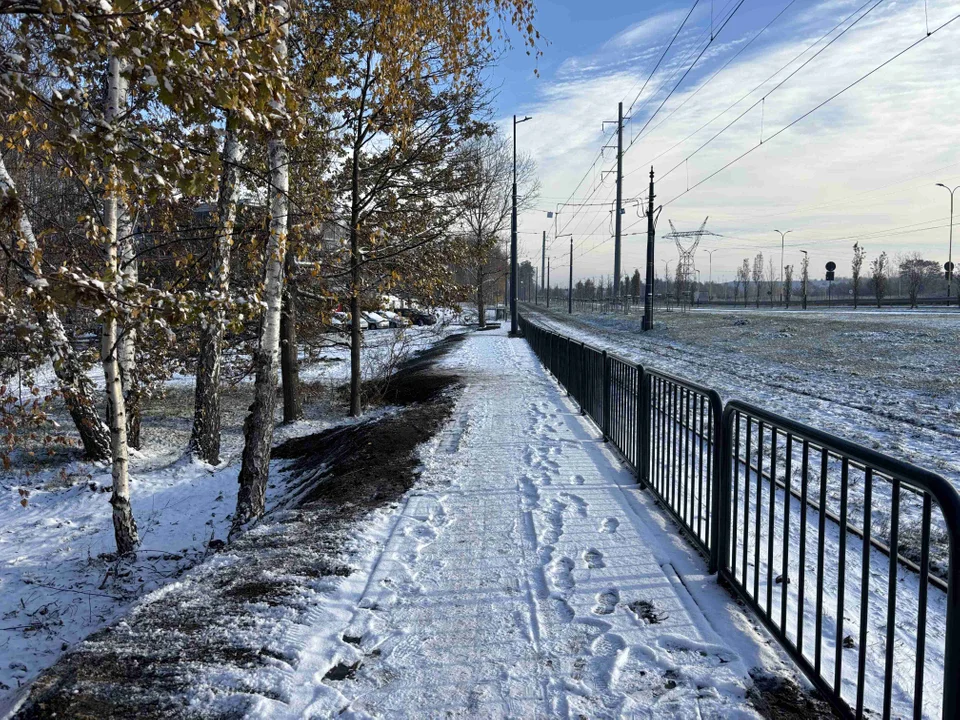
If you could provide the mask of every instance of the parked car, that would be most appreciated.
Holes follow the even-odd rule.
[[[410,326],[412,324],[410,320],[394,312],[388,310],[386,311],[381,311],[379,314],[387,320],[391,328],[401,328]]]
[[[428,325],[432,325],[436,323],[436,318],[431,314],[411,308],[402,308],[397,312],[402,316],[410,320],[412,324],[419,326]]]
[[[369,329],[387,329],[390,325],[387,320],[376,313],[372,312],[362,311],[361,316],[367,321]]]
[[[334,329],[344,331],[352,329],[351,313],[340,311],[336,311],[332,314],[330,324]],[[365,320],[360,323],[360,330],[362,331],[367,328],[367,323]]]

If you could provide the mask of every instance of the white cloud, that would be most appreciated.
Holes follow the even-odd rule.
[[[798,262],[800,246],[811,251],[811,263],[817,274],[828,259],[848,267],[854,236],[887,232],[888,236],[863,239],[869,255],[917,250],[940,262],[946,260],[947,228],[891,236],[889,230],[926,222],[931,226],[947,225],[949,197],[935,182],[960,184],[960,76],[960,20],[948,27],[774,139],[771,135],[925,34],[922,2],[883,4],[762,103],[764,146],[665,208],[659,234],[665,233],[668,217],[684,230],[711,216],[709,228],[726,236],[703,243],[720,249],[713,257],[714,279],[730,273],[743,257],[780,248],[774,228],[795,230],[788,238],[787,262]],[[688,162],[683,161],[699,146],[783,78],[785,73],[675,149],[664,153],[789,61],[857,6],[845,1],[821,3],[784,16],[765,36],[712,81],[699,87],[757,29],[729,37],[702,72],[693,72],[652,123],[653,128],[696,90],[696,95],[659,128],[637,141],[624,158],[625,198],[644,194],[651,160],[658,173],[658,203],[671,201],[692,186],[759,142],[762,108],[756,108]],[[601,46],[593,57],[571,59],[553,81],[544,82],[534,103],[524,109],[536,119],[520,128],[520,146],[533,153],[539,164],[544,208],[553,206],[572,192],[602,144],[601,121],[615,118],[617,101],[636,92],[651,63],[623,62],[638,48],[670,36],[678,23],[676,13],[664,13],[621,31]],[[611,215],[603,208],[592,208],[568,225],[585,249],[606,241]],[[611,273],[613,242],[575,260],[578,276]],[[594,173],[575,195],[596,201],[613,200],[613,185]],[[624,240],[624,269],[643,267],[645,237],[632,235]],[[928,9],[931,29],[958,13],[955,0],[930,0]],[[705,25],[684,33],[661,73],[665,79],[681,67],[678,59]],[[520,229],[534,234],[553,225],[542,213],[527,213]],[[631,205],[624,220],[632,233],[646,228]],[[658,259],[676,258],[676,249],[658,240]],[[528,256],[539,258],[539,243],[531,234],[525,246]],[[624,135],[637,132],[644,116],[641,112]],[[648,114],[663,98],[656,95],[643,112]],[[565,252],[566,240],[557,243],[556,254]],[[614,155],[609,151],[603,167],[611,167]]]

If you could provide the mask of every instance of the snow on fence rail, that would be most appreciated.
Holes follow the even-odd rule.
[[[960,544],[960,494],[943,477],[735,399],[724,406],[717,391],[636,364],[532,324],[521,316],[520,328],[534,352],[636,472],[640,486],[650,490],[708,562],[709,569],[745,601],[813,683],[843,716],[960,718],[960,578],[956,566]],[[942,572],[931,574],[931,529],[944,528]],[[919,540],[905,537],[918,530]]]

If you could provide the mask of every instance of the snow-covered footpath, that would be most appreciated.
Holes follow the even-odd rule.
[[[756,685],[773,675],[797,680],[793,669],[707,572],[703,561],[688,546],[542,368],[526,343],[499,332],[474,333],[438,368],[459,374],[465,386],[446,430],[421,447],[422,476],[393,517],[377,522],[387,530],[382,544],[339,591],[318,602],[312,627],[295,628],[290,641],[298,660],[269,698],[258,698],[248,715],[257,718],[347,717],[755,717]]]

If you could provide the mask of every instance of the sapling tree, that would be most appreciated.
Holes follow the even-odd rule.
[[[853,291],[854,309],[858,308],[858,303],[860,294],[863,263],[865,259],[866,253],[865,249],[856,242],[853,247],[853,255],[851,265],[852,291]]]
[[[762,252],[758,252],[754,259],[751,272],[751,277],[755,287],[755,293],[756,307],[760,308],[760,303],[761,287],[764,277],[763,256]]]
[[[887,289],[889,266],[887,253],[883,252],[872,261],[870,267],[874,294],[878,308],[881,307],[882,301],[886,294]]]

